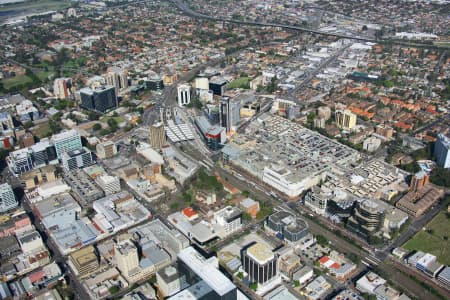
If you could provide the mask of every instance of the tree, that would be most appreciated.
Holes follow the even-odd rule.
[[[430,181],[435,184],[441,186],[449,188],[450,186],[450,169],[446,169],[439,167],[437,167],[432,170],[430,177]]]
[[[154,275],[149,279],[149,283],[154,284],[158,281],[157,280],[156,275]]]
[[[315,118],[316,118],[316,113],[314,112],[312,112],[308,114],[307,118],[307,122],[308,124],[312,124]]]
[[[5,161],[6,157],[8,156],[10,151],[6,149],[0,149],[0,161]]]
[[[274,77],[272,77],[270,84],[267,86],[266,91],[269,93],[273,93],[277,90],[276,79],[277,81],[276,76]]]
[[[23,124],[23,125],[25,129],[29,129],[30,128],[34,126],[32,125],[34,125],[32,121],[27,121],[27,122]]]
[[[99,118],[99,114],[98,114],[95,112],[90,111],[88,114],[88,116],[89,120],[94,121],[94,120],[98,120]]]
[[[92,128],[94,131],[97,131],[102,129],[102,127],[100,123],[95,123]]]
[[[179,204],[178,202],[174,202],[170,204],[170,209],[174,211],[178,209],[179,205]]]
[[[198,174],[197,179],[194,186],[200,189],[207,189],[212,191],[219,192],[223,190],[223,185],[219,182],[215,176],[211,176],[206,173],[203,169],[201,169]]]
[[[49,123],[49,127],[53,135],[54,134],[60,132],[61,130],[62,129],[60,124],[59,123],[52,120],[49,120],[48,125]]]
[[[243,212],[242,215],[242,220],[250,221],[252,218],[253,217],[249,216],[251,215],[245,212]]]
[[[363,25],[362,27],[362,31],[367,31],[368,29],[367,25]]]
[[[113,287],[112,285],[109,289],[109,293],[112,295],[113,295],[119,292],[120,290],[119,286],[115,285]]]
[[[404,170],[410,173],[416,173],[420,171],[421,169],[419,165],[415,162],[412,162],[408,164],[401,164],[399,167]]]
[[[90,218],[94,217],[95,213],[96,213],[94,209],[92,208],[88,208],[86,212],[86,216],[89,218]]]
[[[328,244],[328,240],[323,236],[321,235],[317,235],[316,238],[317,243],[324,246]]]
[[[368,237],[368,242],[373,245],[381,244],[383,240],[379,237],[374,235],[372,235]]]
[[[107,129],[103,129],[98,133],[102,136],[104,136],[109,134],[111,132]]]
[[[118,124],[115,118],[109,118],[107,121],[108,126],[112,129],[116,130],[118,128]]]

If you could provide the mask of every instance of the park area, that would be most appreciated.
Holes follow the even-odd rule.
[[[411,251],[414,250],[430,253],[436,256],[439,262],[446,265],[450,265],[450,243],[449,239],[450,218],[450,214],[445,212],[441,212],[422,230],[406,243],[404,244],[404,248]]]
[[[248,89],[250,88],[249,83],[250,79],[247,77],[240,77],[231,82],[227,85],[228,89],[233,89],[237,88]]]
[[[1,81],[5,90],[19,89],[27,86],[32,84],[33,82],[33,78],[27,75],[20,75],[12,77],[3,79]],[[40,72],[36,74],[40,81],[47,81],[49,76],[53,76],[53,72]]]

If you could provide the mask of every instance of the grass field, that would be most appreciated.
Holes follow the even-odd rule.
[[[54,10],[58,10],[66,8],[70,6],[70,2],[61,0],[39,0],[35,1],[29,1],[1,6],[0,7],[0,12],[15,11],[34,10],[39,11]]]
[[[437,256],[439,262],[446,265],[450,265],[450,240],[444,240],[444,237],[450,237],[450,218],[448,218],[445,212],[441,212],[426,226],[426,230],[422,230],[419,232],[403,246],[405,249],[412,250],[419,250],[430,253]]]
[[[10,89],[15,87],[19,85],[25,85],[30,84],[32,83],[32,79],[26,75],[21,75],[13,77],[12,77],[1,80],[3,84],[5,89]],[[40,80],[44,82],[48,80],[48,76],[53,74],[53,72],[49,71],[45,72],[40,72],[36,74],[39,78]]]
[[[247,77],[240,77],[229,83],[227,86],[228,89],[240,88],[244,88],[248,89],[249,87],[249,78]]]
[[[3,84],[5,89],[9,89],[14,87],[18,85],[27,84],[31,83],[32,82],[31,78],[25,75],[18,75],[20,76],[16,76],[4,79],[2,81]]]
[[[111,118],[115,119],[118,125],[119,124],[120,124],[125,121],[125,118],[122,116],[115,117],[111,117],[105,116],[100,119],[101,122],[107,123],[107,121]]]

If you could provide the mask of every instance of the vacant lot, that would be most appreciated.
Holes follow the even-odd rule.
[[[419,232],[410,240],[403,247],[409,250],[419,250],[430,253],[437,256],[439,262],[446,265],[450,265],[450,242],[448,239],[450,235],[449,229],[450,227],[450,219],[445,212],[441,212],[426,226],[426,230],[423,230]]]
[[[50,128],[48,122],[47,123],[43,123],[38,125],[38,126],[33,127],[31,131],[35,135],[39,138],[42,139],[42,138],[50,136],[51,134],[52,133]]]

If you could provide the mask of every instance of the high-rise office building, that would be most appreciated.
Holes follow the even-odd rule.
[[[95,147],[95,149],[97,153],[97,157],[102,159],[109,158],[110,158],[117,154],[117,148],[116,144],[112,141],[106,141],[106,142],[98,144]]]
[[[317,110],[317,114],[318,118],[321,118],[327,120],[331,118],[331,108],[327,106],[320,106]]]
[[[374,201],[367,199],[363,199],[358,202],[353,212],[353,215],[348,219],[347,226],[349,229],[367,238],[376,233],[382,226],[385,215],[384,208]]]
[[[150,140],[151,144],[154,149],[161,149],[166,143],[166,135],[164,126],[162,122],[158,122],[150,126]]]
[[[185,83],[183,84],[179,84],[177,88],[178,101],[178,105],[181,106],[183,106],[189,104],[191,101],[191,87],[189,84]]]
[[[89,88],[84,88],[79,91],[80,93],[81,102],[80,106],[91,111],[95,111],[100,113],[104,113],[109,110],[118,107],[118,101],[115,90],[115,86],[104,86],[93,89]]]
[[[0,185],[0,212],[4,212],[8,210],[12,209],[18,206],[18,202],[10,185],[6,183],[4,183]]]
[[[96,147],[96,151],[97,157],[102,158],[100,159],[110,158],[117,154],[117,147],[114,142],[110,141],[105,141],[107,142],[97,144]]]
[[[155,75],[151,76],[147,79],[144,82],[146,88],[151,90],[158,91],[163,89],[164,87],[164,83],[162,79],[159,75]]]
[[[73,18],[77,17],[77,14],[76,9],[71,7],[71,9],[70,7],[67,11],[67,16],[70,17],[75,17]]]
[[[258,242],[246,246],[241,250],[241,254],[242,266],[246,273],[248,274],[250,281],[259,283],[260,284],[264,284],[273,279],[277,276],[277,258],[274,254],[271,249],[264,245]]]
[[[351,129],[355,127],[356,125],[357,116],[349,110],[345,109],[346,110],[336,110],[335,114],[336,122],[336,123],[339,128],[346,129]]]
[[[32,154],[29,148],[23,148],[18,150],[17,150],[10,153],[7,159],[7,163],[9,168],[12,173],[17,174],[21,174],[29,171],[33,169]]]
[[[73,129],[71,130],[62,132],[58,134],[52,136],[51,141],[52,141],[55,148],[58,159],[61,159],[64,152],[66,152],[83,149],[82,148],[81,135],[75,130]]]
[[[15,127],[11,116],[9,112],[5,111],[1,111],[0,114],[0,134],[1,132],[4,136],[5,134],[6,133],[10,133],[12,134]]]
[[[423,171],[418,171],[420,172],[415,173],[412,178],[411,180],[410,187],[410,191],[420,191],[429,181],[429,175]]]
[[[80,169],[91,165],[94,163],[94,159],[92,153],[89,149],[85,148],[80,149],[71,151],[63,152],[62,157],[62,164],[65,170],[68,171],[76,169]]]
[[[211,124],[205,116],[195,117],[195,123],[200,131],[208,147],[213,150],[217,150],[221,148],[226,140],[226,131],[223,127],[215,125],[215,126],[211,125]]]
[[[138,250],[136,246],[131,242],[127,240],[127,241],[122,242],[115,246],[114,250],[117,267],[126,278],[130,277],[131,273],[137,269],[139,265],[139,261]]]
[[[228,118],[229,104],[230,98],[225,96],[226,97],[222,97],[219,107],[219,123],[222,127],[226,128],[227,132],[229,131],[227,124],[228,122]]]
[[[167,297],[179,292],[190,285],[186,282],[186,277],[184,274],[180,274],[175,266],[167,266],[166,268],[159,270],[156,274],[157,283],[159,292],[161,293],[163,297]]]
[[[226,129],[227,133],[231,131],[233,127],[239,123],[240,119],[240,108],[241,106],[239,100],[232,100],[229,96],[224,96],[221,101],[219,109],[219,113],[220,125]]]
[[[97,176],[95,180],[96,183],[102,188],[105,193],[105,195],[109,195],[120,192],[121,190],[119,177],[105,174],[99,176]]]
[[[29,148],[31,151],[32,159],[33,163],[33,167],[39,167],[47,165],[50,162],[58,159],[57,156],[55,147],[51,144],[49,140],[46,138],[47,139],[43,139],[39,142]]]
[[[195,79],[195,88],[198,90],[209,90],[209,79],[206,77],[198,77],[196,78]]]
[[[70,97],[72,93],[71,88],[72,90],[72,82],[71,78],[58,78],[54,80],[53,88],[53,92],[56,98],[61,99],[65,99]]]
[[[214,77],[209,80],[209,90],[212,90],[214,94],[214,95],[218,95],[221,96],[225,93],[227,81],[221,77]]]
[[[115,90],[116,95],[117,95],[122,91],[127,88],[128,88],[128,74],[126,70],[116,67],[112,67],[108,69],[108,71],[104,76],[107,85],[112,86],[116,89]]]
[[[437,140],[435,144],[434,153],[435,158],[436,156],[436,161],[437,165],[443,168],[450,168],[450,138],[446,136],[443,134],[439,134]]]

